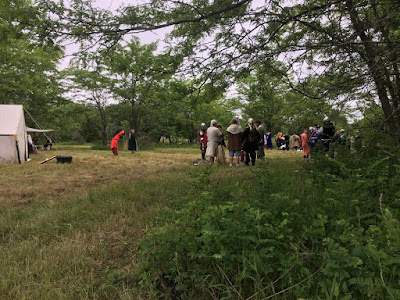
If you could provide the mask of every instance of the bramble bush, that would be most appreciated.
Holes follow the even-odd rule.
[[[178,210],[171,209],[166,211],[163,225],[154,229],[141,241],[142,267],[141,283],[148,296],[169,299],[263,299],[282,294],[287,299],[400,299],[400,227],[399,220],[400,186],[399,165],[396,159],[376,155],[358,160],[359,154],[339,150],[334,160],[321,157],[312,164],[305,165],[303,176],[299,177],[266,167],[257,169],[251,178],[243,178],[227,185],[215,185],[208,179],[215,171],[211,166],[197,174],[197,188],[202,191],[197,199],[192,200]]]

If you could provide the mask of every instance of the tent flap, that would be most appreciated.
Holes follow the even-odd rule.
[[[42,132],[40,133],[46,132],[50,132],[54,130],[50,129],[38,129],[27,127],[26,126],[26,131],[29,132]]]
[[[28,154],[27,134],[26,129],[23,109],[22,105],[0,105],[0,134],[1,138],[0,143],[0,163],[17,162],[15,163],[26,161]]]

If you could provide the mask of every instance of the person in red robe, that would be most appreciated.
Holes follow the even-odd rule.
[[[304,131],[301,135],[301,142],[303,149],[303,156],[304,158],[308,158],[309,152],[310,151],[309,146],[309,140],[308,133],[307,129],[304,129]]]
[[[118,156],[118,143],[120,139],[120,138],[125,132],[123,131],[121,131],[118,133],[112,138],[111,143],[111,147],[112,151],[115,156]]]

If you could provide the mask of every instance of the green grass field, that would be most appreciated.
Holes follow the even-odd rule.
[[[21,165],[13,164],[0,165],[0,269],[0,299],[139,299],[143,297],[138,278],[138,265],[141,259],[138,253],[137,243],[145,235],[147,230],[157,225],[159,212],[165,207],[179,207],[192,199],[199,191],[193,187],[194,178],[190,174],[207,166],[193,166],[189,164],[201,155],[197,148],[165,148],[133,153],[120,151],[120,157],[114,157],[110,151],[96,151],[84,146],[62,146],[59,151],[41,152],[30,161]],[[257,162],[256,168],[269,168],[278,174],[288,174],[294,178],[289,184],[299,185],[301,177],[301,154],[296,152],[269,151],[265,162]],[[227,186],[236,182],[252,178],[254,167],[246,167],[242,164],[240,169],[231,169],[226,165],[215,165],[211,179],[216,188],[221,185]],[[44,164],[38,164],[41,160],[58,154],[74,156],[72,164],[56,164],[55,160]]]

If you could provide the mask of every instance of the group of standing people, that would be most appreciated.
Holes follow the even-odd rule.
[[[299,147],[303,152],[303,157],[308,159],[310,154],[315,155],[319,153],[329,155],[329,157],[334,158],[335,151],[341,147],[343,149],[350,149],[351,144],[350,135],[343,129],[336,131],[333,124],[328,117],[325,117],[322,126],[315,124],[308,129],[304,129],[303,133],[301,134]],[[353,137],[354,146],[357,151],[361,149],[362,145],[361,140],[361,130],[357,129],[356,133]],[[298,145],[294,142],[292,146],[292,150]]]
[[[314,126],[309,128],[309,130],[305,129],[301,137],[304,158],[309,158],[309,154],[314,155],[320,153],[330,155],[328,156],[334,159],[335,151],[341,148],[344,149],[350,150],[352,144],[351,137],[347,132],[343,129],[336,131],[333,123],[326,116],[323,121],[323,126],[319,126],[315,124]],[[361,131],[362,130],[358,129],[353,137],[353,145],[356,151],[361,150],[362,146],[362,136]]]
[[[324,117],[322,126],[315,125],[309,129],[305,129],[301,135],[278,132],[274,137],[277,149],[284,150],[289,150],[302,151],[304,158],[308,159],[310,154],[313,155],[319,153],[327,154],[333,159],[335,151],[344,145],[349,149],[352,143],[357,151],[361,148],[361,132],[358,128],[351,143],[350,137],[344,129],[336,131],[334,126],[328,117]],[[239,167],[240,160],[244,160],[245,165],[255,165],[256,158],[261,160],[265,159],[265,154],[264,149],[268,150],[273,148],[273,136],[271,132],[266,132],[260,121],[255,122],[251,117],[247,123],[244,131],[236,119],[233,119],[230,126],[227,129],[229,160],[230,167],[232,167],[234,158],[236,158],[236,166]],[[224,140],[224,135],[221,126],[217,124],[216,120],[212,120],[208,129],[205,123],[201,123],[201,128],[199,133],[200,139],[200,147],[203,160],[209,157],[209,162],[214,163],[216,157],[219,162],[225,162],[225,156],[224,149],[226,146]]]
[[[232,167],[234,158],[236,158],[236,167],[240,167],[240,160],[243,159],[245,165],[255,165],[256,157],[262,160],[265,158],[264,147],[264,139],[265,131],[260,121],[255,122],[251,117],[247,123],[244,131],[236,119],[233,119],[230,125],[226,130],[228,139],[229,166]],[[212,120],[209,128],[206,128],[206,124],[202,123],[199,133],[200,141],[200,148],[203,160],[208,156],[210,163],[214,163],[216,157],[219,163],[225,163],[225,144],[223,131],[221,126],[217,124],[216,120]]]
[[[310,153],[314,154],[318,152],[326,153],[333,158],[335,149],[339,145],[350,147],[350,137],[344,129],[336,132],[333,123],[326,116],[323,121],[323,126],[314,125],[308,129],[304,129],[303,133],[299,136],[296,134],[290,135],[286,133],[279,132],[275,137],[275,141],[277,149],[286,150],[302,150],[304,158],[309,158]],[[226,131],[228,139],[229,167],[233,167],[234,158],[236,158],[236,167],[239,167],[241,159],[247,165],[255,165],[256,159],[265,160],[265,155],[264,148],[268,150],[273,148],[271,131],[266,133],[264,128],[259,120],[255,122],[251,117],[247,122],[244,131],[241,126],[238,119],[233,119]],[[222,126],[217,124],[217,120],[212,120],[208,129],[205,123],[201,123],[201,128],[199,132],[201,154],[203,159],[209,158],[210,163],[218,162],[219,163],[226,163],[225,149],[226,147]],[[114,155],[118,156],[119,141],[126,131],[117,131],[114,135],[111,141],[111,149]],[[137,141],[134,129],[131,129],[128,138],[128,149],[133,153],[138,150]],[[354,146],[357,151],[361,148],[361,132],[359,128],[354,136]],[[45,146],[51,146],[51,139]]]
[[[334,156],[334,147],[333,147],[335,139],[334,138],[336,134],[335,128],[333,124],[327,116],[323,120],[323,126],[319,126],[315,124],[312,128],[309,129],[308,136],[308,141],[309,151],[304,152],[303,149],[303,154],[304,158],[308,158],[310,151],[312,155],[318,152],[323,153],[327,153],[332,159]],[[305,129],[302,135],[304,139],[307,132],[307,130]]]

